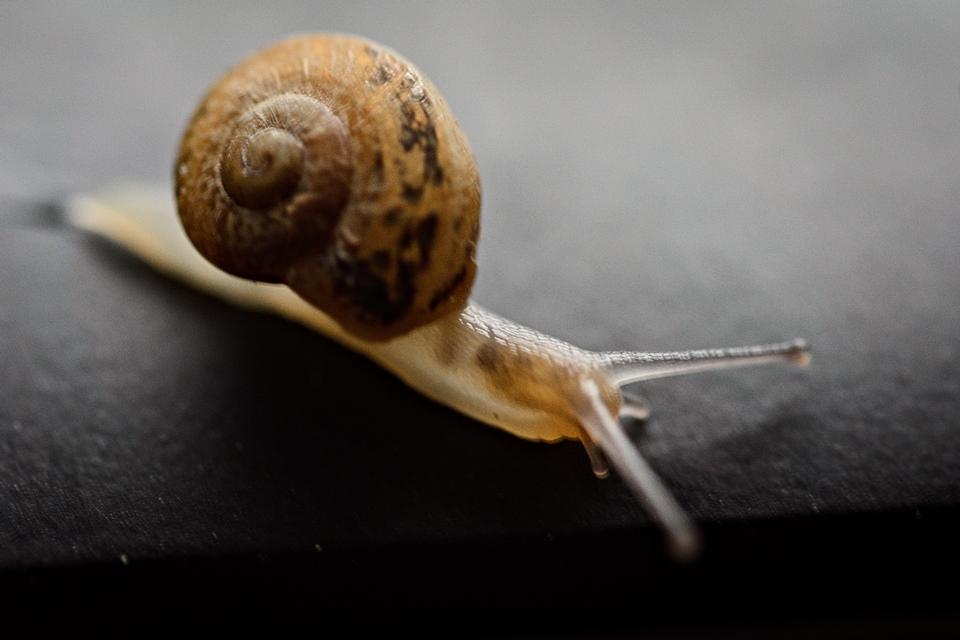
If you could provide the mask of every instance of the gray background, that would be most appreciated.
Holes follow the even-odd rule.
[[[166,181],[182,125],[207,85],[239,58],[292,31],[351,31],[384,42],[416,62],[445,94],[473,145],[483,178],[484,206],[477,299],[501,313],[589,348],[664,350],[808,337],[815,349],[813,368],[739,371],[648,384],[655,415],[640,443],[686,506],[700,519],[912,508],[955,503],[960,497],[959,367],[960,339],[960,6],[956,3],[387,3],[6,3],[0,6],[0,200],[15,203],[53,198],[120,179]],[[148,345],[168,332],[144,310],[164,299],[152,284],[142,291],[102,264],[77,272],[87,249],[58,229],[34,230],[9,222],[6,266],[0,280],[0,352],[19,355],[0,367],[9,394],[0,419],[8,452],[18,451],[27,426],[42,430],[86,408],[82,401],[45,423],[14,403],[52,380],[69,387],[71,371],[23,350],[56,350],[66,343],[119,380],[129,354],[111,340]],[[446,413],[427,418],[451,423],[450,471],[496,484],[496,465],[508,457],[522,477],[523,459],[558,460],[554,473],[589,476],[574,445],[547,448],[518,442]],[[589,528],[640,519],[621,485],[607,483],[579,503],[543,505],[537,490],[516,498],[540,531],[563,526],[568,517]],[[478,530],[510,528],[489,514],[429,485],[411,482],[408,490]],[[50,317],[87,317],[83,343],[46,341],[28,335]],[[113,551],[115,544],[52,551],[39,526],[20,519],[16,535],[43,557]],[[8,466],[2,484],[35,483],[24,510],[44,513],[45,480]],[[114,421],[138,409],[104,383]],[[98,278],[60,298],[63,272]],[[173,305],[170,322],[202,327],[205,321]],[[190,354],[164,347],[164,358],[182,358],[174,371],[188,371]],[[433,519],[410,524],[413,537],[442,528]],[[167,389],[173,382],[145,375],[135,385]],[[107,460],[122,470],[129,461],[106,445]],[[488,444],[494,461],[473,459],[469,452]],[[238,532],[234,545],[257,548],[258,539]],[[423,464],[438,444],[426,431]],[[145,553],[157,552],[148,536],[137,543]],[[52,272],[38,274],[40,259]]]

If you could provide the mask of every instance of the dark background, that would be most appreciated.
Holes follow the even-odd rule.
[[[960,396],[960,8],[954,3],[423,4],[291,3],[117,3],[0,4],[0,584],[10,601],[104,619],[121,611],[143,620],[187,616],[236,624],[502,624],[516,614],[528,629],[767,630],[904,631],[956,623],[956,589],[936,583],[960,570]],[[517,440],[424,400],[370,364],[295,325],[226,307],[155,275],[121,252],[62,225],[57,205],[66,195],[125,179],[165,184],[181,128],[207,85],[240,58],[291,31],[350,31],[381,41],[412,59],[441,89],[471,140],[483,178],[484,208],[476,298],[493,310],[588,348],[666,350],[807,337],[815,351],[810,370],[756,369],[644,384],[655,415],[635,436],[644,452],[706,532],[707,555],[690,568],[666,560],[657,534],[619,480],[596,481],[578,444],[540,445]]]

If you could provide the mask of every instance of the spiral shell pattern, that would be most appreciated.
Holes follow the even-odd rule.
[[[242,277],[286,284],[360,338],[380,341],[400,335],[465,306],[476,271],[476,244],[479,231],[480,187],[475,161],[460,128],[437,90],[415,67],[394,52],[368,40],[348,36],[316,35],[290,38],[240,63],[211,89],[190,122],[182,140],[175,171],[178,210],[187,235],[202,254],[221,269]]]

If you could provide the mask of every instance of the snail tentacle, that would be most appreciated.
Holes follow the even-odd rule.
[[[599,387],[592,378],[582,378],[580,387],[585,398],[578,411],[583,427],[593,441],[599,444],[606,456],[643,504],[647,512],[663,530],[667,537],[669,548],[677,560],[690,561],[699,554],[701,545],[699,532],[690,518],[639,451],[630,441],[620,424],[602,400]]]
[[[802,338],[789,341],[773,344],[667,352],[604,352],[599,354],[599,360],[613,381],[620,386],[636,382],[714,370],[779,362],[785,362],[803,367],[810,363],[810,347]]]

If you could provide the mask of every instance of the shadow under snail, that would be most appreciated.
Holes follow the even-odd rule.
[[[469,145],[439,92],[417,68],[392,50],[364,38],[322,34],[291,37],[241,62],[211,88],[189,122],[175,163],[176,203],[182,229],[168,202],[136,187],[74,198],[70,208],[72,222],[120,243],[158,269],[200,289],[246,307],[277,313],[306,325],[379,363],[417,391],[470,417],[533,441],[581,440],[597,475],[604,478],[612,465],[667,534],[671,549],[680,558],[694,557],[700,545],[695,527],[625,434],[617,419],[624,414],[644,419],[649,413],[644,401],[621,393],[624,384],[706,370],[779,361],[807,364],[809,350],[802,340],[761,346],[662,353],[588,351],[501,318],[468,300],[475,273],[481,196],[478,171]]]

